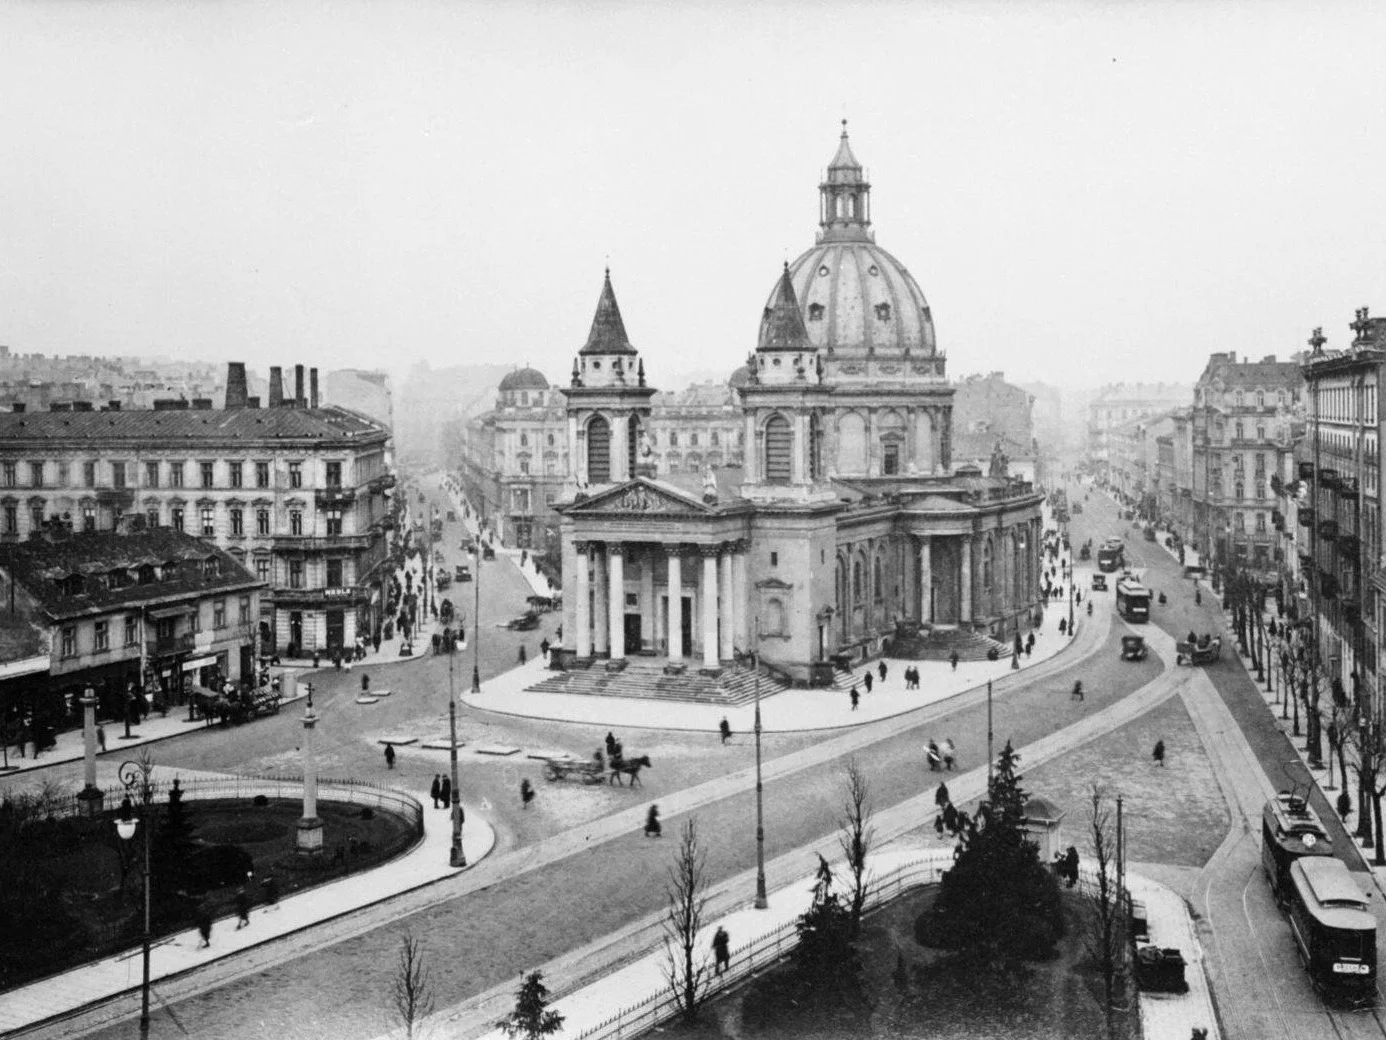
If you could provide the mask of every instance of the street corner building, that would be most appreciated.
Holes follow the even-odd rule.
[[[836,667],[883,653],[944,659],[955,649],[977,651],[1036,623],[1040,608],[1041,496],[1030,483],[1009,475],[1005,454],[996,448],[985,467],[953,464],[953,394],[925,295],[903,265],[874,242],[868,182],[844,131],[820,189],[816,243],[779,273],[763,311],[756,346],[731,381],[738,405],[743,467],[689,473],[657,469],[645,362],[627,335],[608,270],[587,342],[576,354],[566,398],[569,471],[558,503],[565,591],[562,665],[573,670],[607,658],[607,669],[620,669],[635,655],[666,658],[666,672],[692,668],[714,675],[753,652],[775,677],[794,684],[831,685]]]
[[[90,402],[52,403],[46,412],[28,412],[19,405],[0,415],[0,544],[32,537],[51,522],[63,522],[79,532],[112,531],[129,515],[144,517],[146,527],[186,532],[228,552],[266,587],[256,619],[260,652],[295,657],[352,646],[358,637],[368,638],[383,621],[392,571],[388,532],[398,524],[391,501],[395,479],[390,470],[390,430],[380,422],[352,409],[319,404],[318,369],[293,366],[293,386],[286,392],[283,368],[271,367],[267,405],[247,393],[245,365],[230,362],[224,408],[207,398],[154,401],[153,409],[124,409],[116,401],[97,411]]]
[[[73,532],[62,522],[51,522],[25,541],[0,543],[0,578],[3,582],[0,622],[0,716],[6,727],[22,722],[53,732],[82,725],[78,697],[91,688],[101,706],[101,718],[126,717],[129,701],[138,691],[152,706],[185,705],[194,687],[215,688],[219,682],[248,680],[254,675],[253,646],[263,584],[229,553],[191,535],[165,528],[145,529],[143,517],[134,514],[113,531]]]

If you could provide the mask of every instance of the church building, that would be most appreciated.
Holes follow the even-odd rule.
[[[754,349],[733,379],[744,428],[744,468],[739,486],[721,486],[709,469],[700,495],[654,477],[649,421],[652,395],[642,358],[627,336],[608,270],[588,339],[575,358],[567,398],[569,475],[560,501],[564,587],[563,666],[573,669],[602,658],[613,671],[636,654],[667,659],[667,671],[696,668],[712,676],[753,652],[771,672],[797,684],[831,684],[834,666],[884,653],[942,657],[961,640],[1006,639],[1035,623],[1040,606],[1041,496],[1029,483],[1007,476],[1005,456],[993,454],[988,470],[952,466],[952,395],[926,297],[905,267],[874,241],[869,186],[844,129],[836,153],[819,188],[819,228],[814,245],[783,269],[769,293]]]

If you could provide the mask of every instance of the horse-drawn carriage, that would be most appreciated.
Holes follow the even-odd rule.
[[[1196,642],[1180,641],[1176,643],[1176,664],[1203,665],[1211,664],[1219,660],[1222,643],[1221,637],[1214,637],[1205,642],[1200,641]]]
[[[197,709],[208,725],[218,722],[238,725],[263,715],[278,713],[282,698],[280,689],[269,686],[262,686],[251,690],[242,692],[214,693],[210,691],[196,691],[193,696]]]
[[[587,784],[603,782],[606,778],[606,771],[603,763],[596,759],[582,759],[571,756],[551,757],[545,759],[544,772],[545,778],[551,782],[569,779],[578,779]]]

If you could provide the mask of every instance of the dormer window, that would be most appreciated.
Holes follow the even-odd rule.
[[[808,307],[808,314],[810,322],[817,322],[823,320],[824,308],[822,304],[814,303]]]
[[[74,596],[81,595],[84,589],[84,582],[81,574],[70,574],[59,581],[58,585],[60,593],[67,596]]]
[[[891,317],[891,308],[889,303],[882,302],[875,306],[875,313],[878,320],[884,322],[890,321]]]
[[[211,579],[216,578],[219,574],[219,561],[215,556],[206,558],[203,562],[202,573],[204,579]]]

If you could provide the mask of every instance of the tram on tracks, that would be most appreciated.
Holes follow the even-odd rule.
[[[1327,999],[1345,1001],[1358,1006],[1376,1002],[1376,919],[1361,888],[1343,863],[1334,857],[1299,857],[1290,865],[1289,906],[1290,927],[1301,959],[1316,990]]]
[[[1333,853],[1331,838],[1307,800],[1297,792],[1283,791],[1267,801],[1263,809],[1262,846],[1262,864],[1275,900],[1282,908],[1288,905],[1290,886],[1290,866],[1295,860],[1306,857],[1331,857]]]

